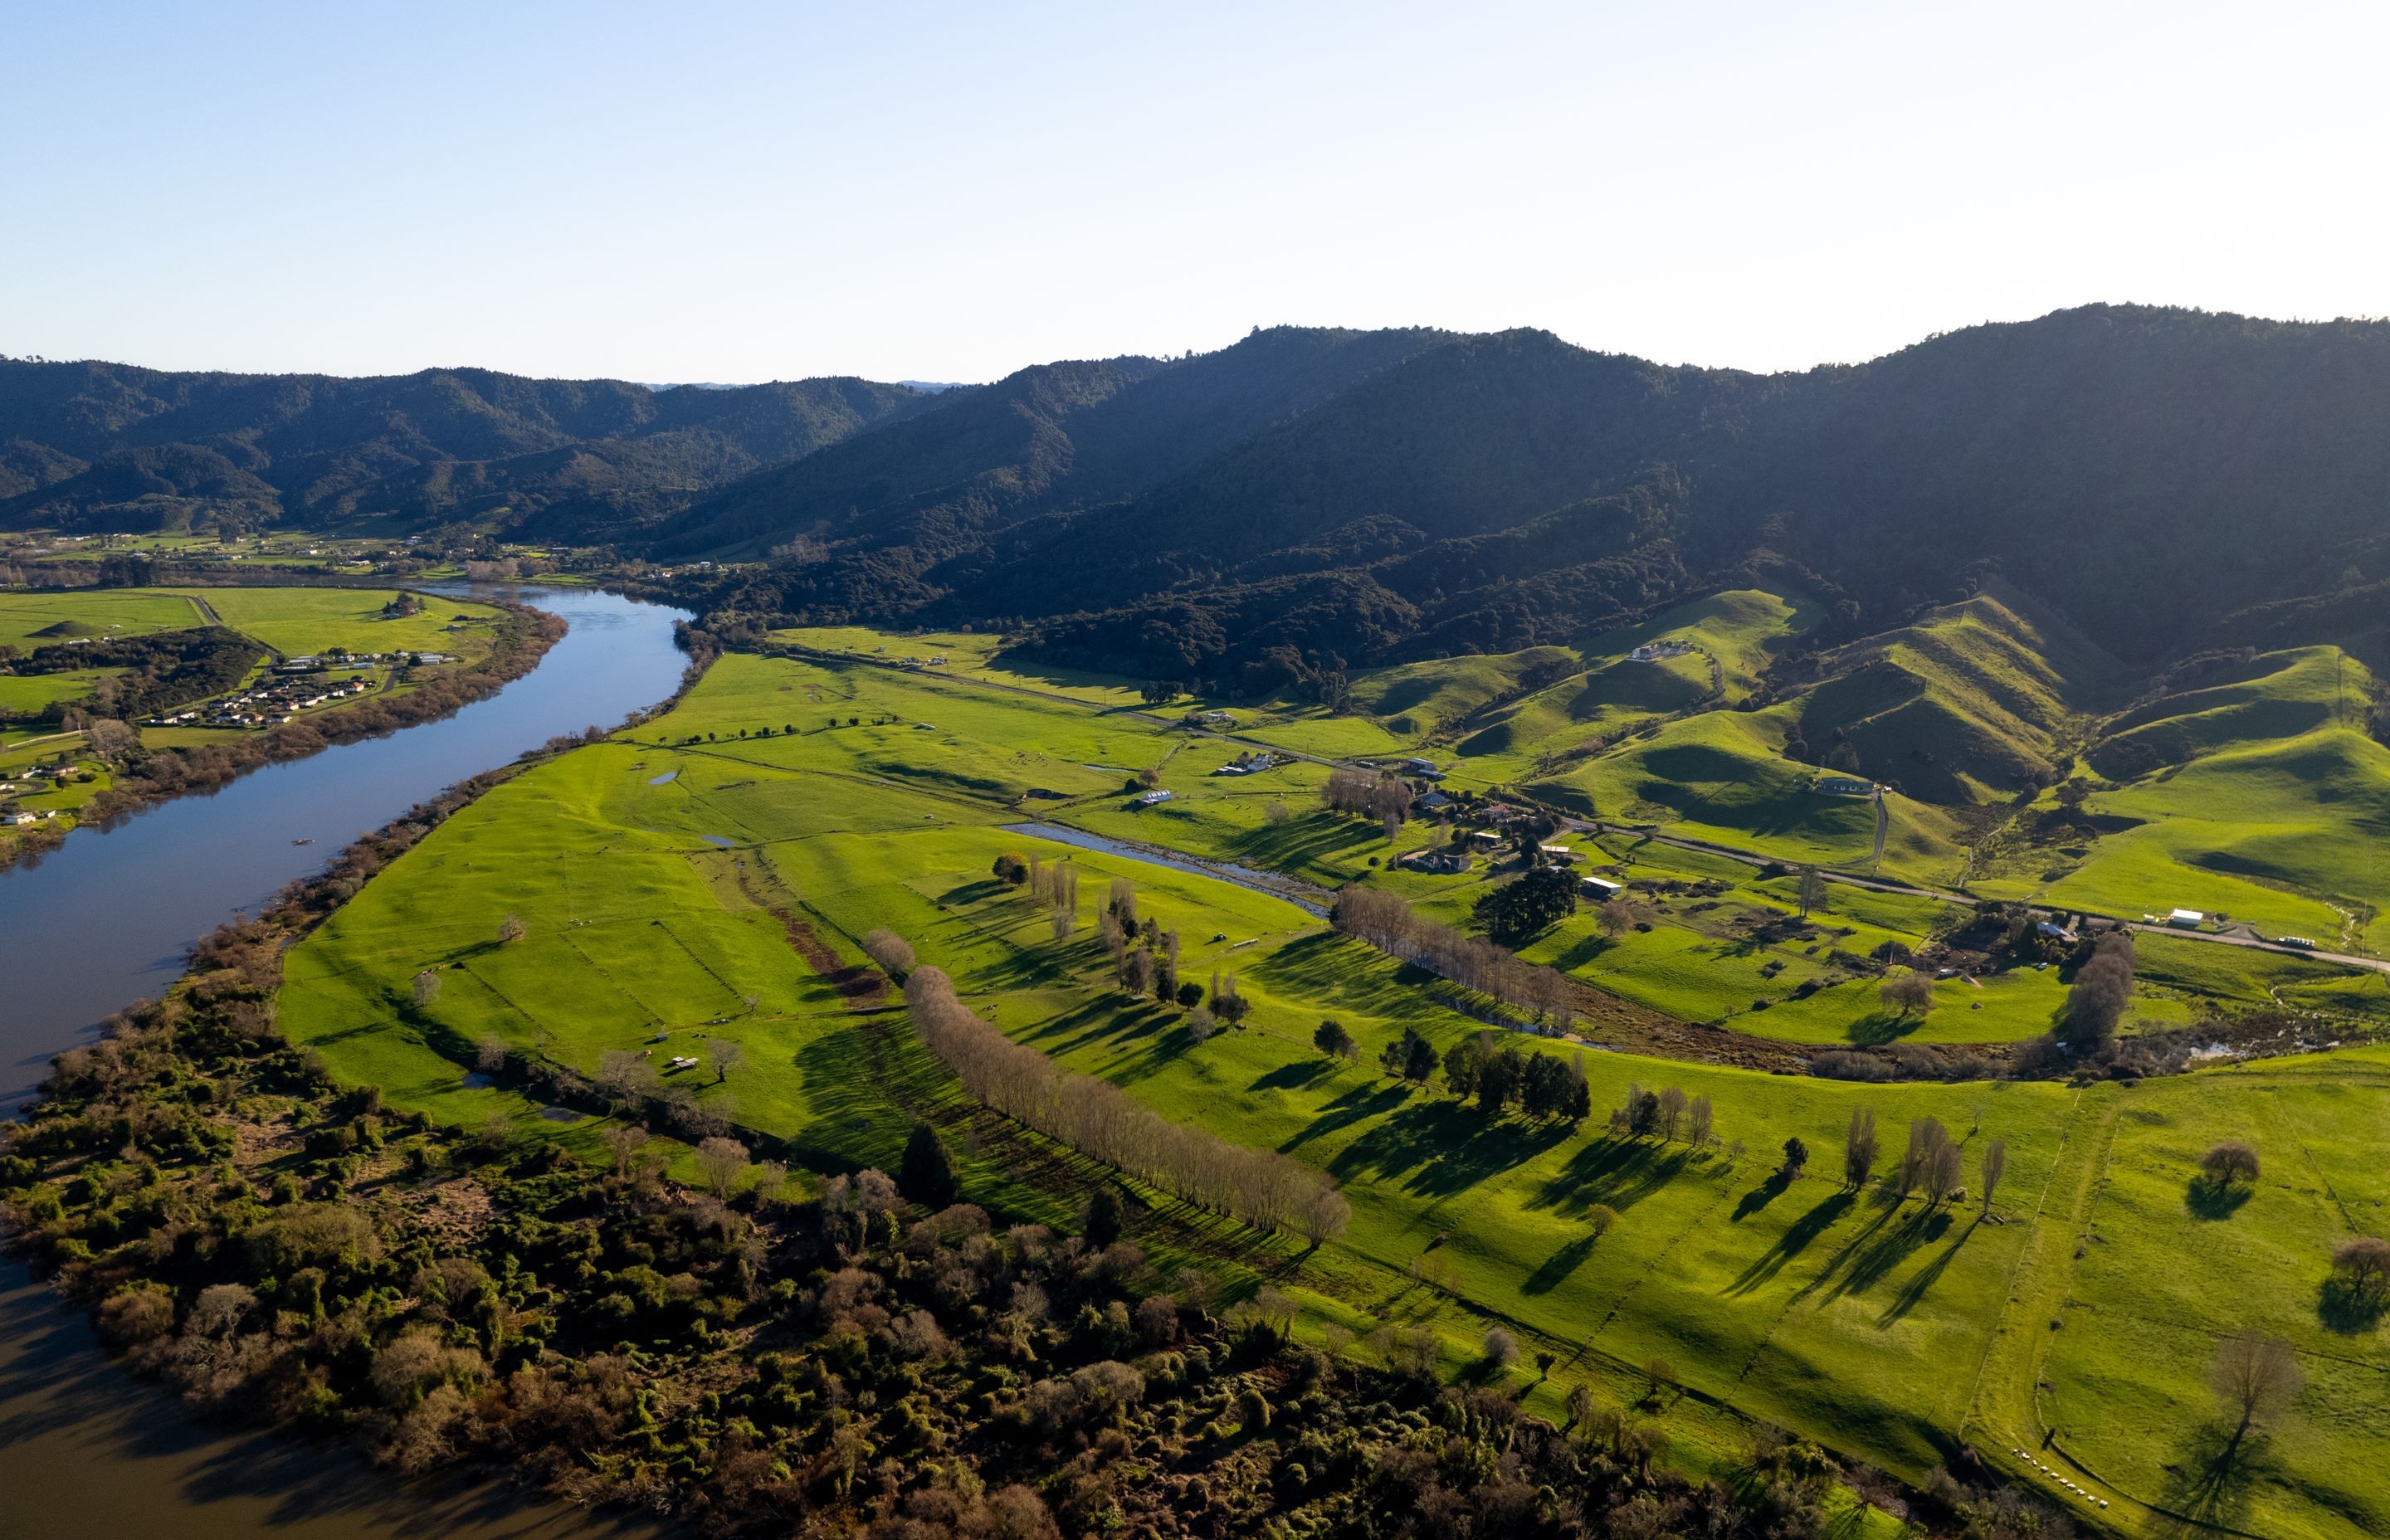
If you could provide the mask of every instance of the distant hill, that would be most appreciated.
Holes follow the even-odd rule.
[[[1940,336],[1869,364],[1777,376],[1667,366],[1578,349],[1547,334],[1264,332],[1211,356],[1031,369],[912,420],[727,488],[677,518],[658,539],[659,555],[744,557],[805,537],[778,565],[726,575],[696,598],[725,614],[1027,626],[1056,662],[1267,689],[1291,672],[1568,642],[1763,567],[1786,570],[1835,612],[1828,632],[1844,639],[1897,626],[1928,603],[1958,601],[1997,574],[2099,648],[2138,666],[2196,649],[2229,614],[2242,627],[2390,573],[2390,325],[2286,324],[2177,310],[2097,306]]]
[[[605,544],[679,567],[701,558],[727,565],[675,580],[720,622],[970,624],[1017,635],[1049,662],[1259,693],[1418,658],[1574,645],[1690,598],[1747,585],[1805,595],[1818,607],[1818,649],[1889,633],[2003,582],[2037,635],[2062,633],[2131,674],[2219,645],[2295,646],[2365,630],[2390,577],[2390,324],[2286,324],[2180,310],[2094,306],[1935,337],[1870,363],[1774,376],[1664,366],[1574,347],[1547,333],[1268,328],[1204,356],[1054,362],[983,385],[935,391],[841,379],[713,390],[531,379],[465,369],[380,379],[166,374],[118,366],[0,363],[0,527],[154,528],[209,519],[398,531],[471,523],[530,539]],[[1969,796],[1993,794],[2045,764],[2053,732],[1998,624],[1970,633],[1972,683],[1921,654],[1845,670],[1818,710],[1843,728],[1923,696],[1951,745],[1972,744]],[[2005,771],[1975,750],[2014,750]]]
[[[470,368],[369,379],[164,372],[104,363],[0,362],[0,526],[142,531],[218,522],[413,530],[480,521],[534,539],[623,540],[710,491],[946,399],[894,385],[839,378],[725,389],[657,390],[623,381],[537,380]]]

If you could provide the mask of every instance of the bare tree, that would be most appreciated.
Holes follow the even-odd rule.
[[[740,1067],[744,1059],[743,1048],[735,1042],[717,1037],[709,1037],[705,1042],[703,1050],[710,1068],[713,1071],[715,1084],[723,1084],[729,1073]]]
[[[1664,1140],[1676,1140],[1682,1127],[1688,1106],[1688,1097],[1679,1087],[1665,1087],[1658,1093],[1657,1115],[1658,1119],[1657,1132]]]
[[[2333,1277],[2351,1292],[2371,1302],[2390,1291],[2390,1241],[2372,1236],[2355,1236],[2340,1243],[2332,1253]]]
[[[502,1072],[506,1065],[508,1050],[504,1040],[495,1035],[482,1037],[477,1046],[477,1069],[482,1074],[494,1076]]]
[[[1865,1186],[1871,1174],[1878,1152],[1878,1140],[1874,1112],[1869,1109],[1854,1108],[1846,1129],[1844,1175],[1845,1185],[1854,1188]]]
[[[413,982],[413,999],[418,1007],[427,1007],[436,1001],[441,990],[442,981],[438,973],[429,969],[416,973]]]
[[[2004,1174],[2006,1161],[2006,1148],[2004,1139],[1991,1138],[1985,1145],[1981,1159],[1981,1213],[1986,1218],[1990,1217],[1995,1192]]]
[[[1895,1009],[1903,1019],[1913,1014],[1921,1016],[1930,1012],[1934,1005],[1934,980],[1922,972],[1909,970],[1888,979],[1881,985],[1879,993],[1883,1004]]]
[[[1497,1372],[1508,1370],[1520,1357],[1521,1348],[1515,1335],[1499,1326],[1488,1328],[1483,1339],[1484,1361]]]
[[[877,929],[866,933],[861,940],[863,949],[875,964],[899,982],[916,965],[913,948],[901,937],[890,930]]]
[[[627,1175],[633,1157],[649,1141],[649,1133],[643,1125],[619,1123],[606,1126],[601,1136],[614,1157],[617,1176]]]
[[[2209,1374],[2209,1382],[2228,1415],[2237,1417],[2234,1441],[2272,1420],[2289,1406],[2303,1386],[2304,1377],[2292,1346],[2281,1339],[2253,1331],[2243,1331],[2226,1338],[2218,1348]]]
[[[695,1161],[700,1177],[717,1198],[726,1197],[729,1189],[747,1170],[750,1153],[746,1147],[727,1138],[714,1136],[703,1139],[696,1149]]]
[[[496,932],[498,941],[502,943],[519,943],[528,935],[528,925],[519,914],[508,913],[501,922]]]
[[[627,1050],[607,1050],[600,1055],[598,1082],[619,1105],[636,1103],[653,1094],[657,1085],[657,1075],[651,1063],[642,1055]]]
[[[1613,898],[1601,905],[1595,912],[1596,927],[1605,938],[1614,939],[1632,929],[1638,920],[1634,906],[1623,898]]]
[[[1042,1053],[1006,1037],[962,1005],[945,973],[924,966],[906,980],[906,997],[910,1020],[924,1045],[954,1072],[968,1092],[990,1107],[1185,1200],[1202,1204],[1260,1227],[1293,1227],[1316,1241],[1334,1238],[1349,1217],[1343,1201],[1323,1174],[1279,1152],[1231,1144],[1203,1130],[1171,1122],[1108,1082],[1061,1070]],[[1190,1012],[1187,1022],[1192,1033],[1201,1012]]]
[[[1696,1095],[1690,1098],[1687,1110],[1687,1142],[1698,1149],[1706,1149],[1715,1140],[1713,1105],[1708,1095]]]

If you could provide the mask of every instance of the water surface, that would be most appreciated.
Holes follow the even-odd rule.
[[[97,1020],[132,1000],[158,995],[179,974],[186,947],[238,911],[254,912],[286,883],[316,870],[351,841],[458,780],[503,764],[557,734],[613,724],[672,693],[686,661],[672,645],[672,625],[684,612],[585,589],[523,589],[506,592],[565,617],[571,628],[533,672],[453,716],[260,769],[212,793],[162,802],[106,829],[81,828],[38,862],[0,874],[0,1117],[21,1107],[50,1059]]]
[[[0,1117],[22,1106],[49,1059],[113,1009],[163,989],[179,974],[186,947],[238,911],[254,911],[288,882],[316,870],[345,844],[453,783],[506,763],[559,733],[609,725],[671,694],[684,665],[670,635],[681,612],[587,590],[507,590],[567,619],[571,629],[533,672],[451,717],[258,770],[213,793],[165,802],[105,829],[80,829],[39,863],[0,874]],[[192,1417],[165,1391],[136,1382],[104,1354],[80,1313],[62,1304],[13,1260],[0,1256],[0,1535],[237,1540],[269,1534],[292,1540],[546,1540],[652,1533],[576,1510],[531,1502],[504,1484],[461,1478],[411,1483],[372,1469],[354,1452],[276,1433],[228,1431]]]

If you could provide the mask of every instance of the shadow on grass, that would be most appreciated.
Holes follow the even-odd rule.
[[[2158,1529],[2156,1533],[2197,1534],[2194,1525],[2239,1528],[2247,1520],[2254,1490],[2261,1483],[2287,1475],[2267,1435],[2259,1430],[2238,1430],[2230,1423],[2216,1419],[2196,1428],[2165,1466],[2161,1498],[2163,1505],[2193,1521]]]
[[[1381,841],[1381,829],[1373,823],[1360,823],[1317,814],[1309,817],[1293,819],[1282,826],[1244,830],[1227,841],[1224,848],[1240,864],[1284,871],[1300,871],[1306,867],[1323,868],[1332,857],[1345,856]]]
[[[2222,1184],[2204,1174],[2192,1179],[2187,1186],[2184,1201],[2186,1207],[2194,1217],[2208,1220],[2220,1220],[2229,1217],[2247,1202],[2253,1192],[2252,1188],[2235,1184]]]
[[[1616,941],[1596,932],[1580,937],[1551,959],[1550,966],[1562,972],[1573,972],[1598,960],[1617,945]]]
[[[1730,1222],[1738,1223],[1767,1207],[1789,1188],[1793,1178],[1789,1169],[1780,1167],[1764,1181],[1754,1187],[1740,1200],[1730,1217]]]
[[[1329,930],[1298,939],[1255,965],[1249,975],[1282,998],[1296,997],[1321,1007],[1396,1020],[1433,1013],[1433,1002],[1404,982],[1400,969],[1391,973],[1381,966],[1381,959],[1361,943]]]
[[[1857,1046],[1884,1046],[1907,1036],[1924,1025],[1926,1017],[1877,1011],[1851,1022],[1846,1033],[1848,1041]]]
[[[1690,1150],[1648,1140],[1605,1136],[1580,1147],[1533,1199],[1530,1207],[1557,1210],[1579,1217],[1598,1203],[1621,1213],[1661,1189],[1683,1171],[1690,1161]]]
[[[1895,1324],[1915,1309],[1936,1282],[1981,1222],[1980,1218],[1966,1226],[1946,1248],[1904,1285],[1876,1321],[1877,1328],[1882,1329]],[[1946,1229],[1951,1218],[1945,1210],[1935,1216]]]
[[[2318,1318],[2328,1329],[2342,1335],[2357,1335],[2372,1331],[2390,1310],[2390,1292],[2381,1288],[2365,1288],[2337,1277],[2325,1279],[2319,1290]]]
[[[1304,1090],[1332,1075],[1338,1067],[1335,1062],[1323,1059],[1301,1059],[1285,1063],[1256,1077],[1248,1088],[1254,1090]]]
[[[1382,1181],[1400,1179],[1407,1191],[1427,1197],[1447,1197],[1532,1160],[1571,1136],[1570,1124],[1557,1120],[1531,1123],[1510,1117],[1489,1122],[1484,1114],[1457,1102],[1441,1099],[1407,1105],[1356,1138],[1332,1160],[1329,1168],[1341,1181],[1361,1176]]]
[[[1794,1296],[1795,1303],[1821,1290],[1831,1290],[1830,1297],[1839,1297],[1865,1285],[1853,1283],[1851,1276],[1864,1264],[1869,1270],[1868,1282],[1881,1277],[1882,1271],[1918,1243],[1902,1238],[1916,1226],[1918,1217],[1906,1214],[1906,1205],[1889,1189],[1876,1188],[1869,1197],[1878,1212],[1867,1225],[1846,1241]],[[1888,1248],[1891,1252],[1888,1261],[1882,1254]]]
[[[1408,1100],[1412,1090],[1407,1083],[1375,1082],[1348,1090],[1329,1102],[1318,1116],[1278,1147],[1286,1153],[1312,1141],[1364,1121],[1390,1113]]]
[[[1788,1264],[1855,1206],[1857,1194],[1845,1188],[1827,1197],[1788,1226],[1774,1246],[1746,1267],[1728,1289],[1728,1293],[1746,1294],[1767,1285]]]
[[[1598,1237],[1588,1233],[1568,1241],[1539,1264],[1522,1283],[1522,1291],[1531,1296],[1548,1293],[1566,1280],[1587,1258],[1598,1243]]]

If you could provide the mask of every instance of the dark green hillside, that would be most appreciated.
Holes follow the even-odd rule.
[[[0,525],[52,525],[142,533],[187,527],[193,509],[201,505],[236,511],[247,523],[269,520],[279,507],[277,490],[216,449],[187,443],[172,443],[109,453],[78,473],[0,502]]]
[[[1322,401],[1394,361],[1447,340],[1421,329],[1370,332],[1282,327],[1256,333],[1223,352],[1174,363],[1136,357],[1026,368],[898,433],[854,444],[726,491],[678,520],[656,548],[663,556],[740,554],[754,545],[802,533],[832,540],[853,532],[858,546],[822,575],[803,569],[788,579],[785,598],[855,610],[969,588],[972,572],[990,560],[1023,559],[1048,539],[1081,540],[1070,521],[1038,521],[1047,509],[1098,507],[1145,491],[1162,479]],[[957,565],[917,585],[911,578],[945,560]],[[1022,602],[995,593],[987,602],[1019,610]]]
[[[1157,416],[1215,370],[1250,382],[1297,352],[1291,340],[1163,366],[1040,443],[1087,474],[1060,475],[1049,461],[972,458],[969,417],[944,409],[869,447],[891,489],[967,484],[907,469],[1007,475],[1004,497],[854,498],[857,479],[806,466],[727,491],[666,554],[738,554],[819,530],[804,563],[732,574],[693,598],[707,608],[803,621],[1038,622],[1057,660],[1225,683],[1291,648],[1317,670],[1572,640],[1652,606],[1692,596],[1754,560],[1786,562],[1833,610],[1831,635],[1844,640],[1903,625],[1921,604],[1954,601],[2000,574],[2137,670],[2213,644],[2225,617],[2379,583],[2390,571],[2382,519],[2390,498],[2390,327],[2371,323],[2297,325],[2138,307],[2094,307],[1944,336],[1865,365],[1772,377],[1661,366],[1578,349],[1541,332],[1416,340],[1416,349],[1320,395],[1170,439],[1149,425],[1096,450],[1100,414]],[[1272,594],[1303,594],[1301,623],[1266,613]]]
[[[857,379],[829,379],[721,390],[655,390],[622,381],[535,380],[474,368],[373,379],[164,372],[101,363],[0,363],[0,528],[56,524],[97,531],[184,526],[193,516],[250,525],[286,520],[318,529],[362,523],[422,528],[506,515],[505,524],[544,537],[618,539],[710,490],[869,428],[954,399]]]

